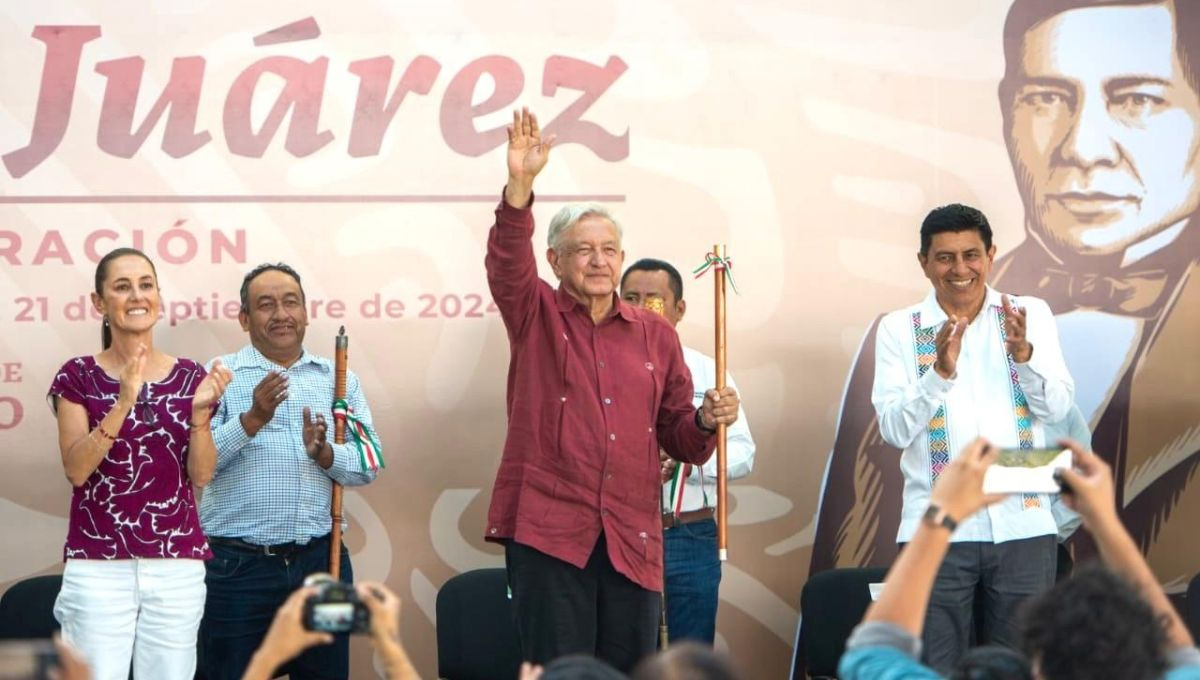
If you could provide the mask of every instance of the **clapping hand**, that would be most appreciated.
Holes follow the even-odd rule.
[[[197,388],[193,396],[192,407],[192,426],[198,426],[207,422],[207,414],[198,421],[196,414],[210,409],[221,397],[233,379],[233,375],[230,370],[222,365],[220,359],[215,359],[210,371]]]
[[[319,413],[313,418],[311,411],[308,407],[303,407],[303,425],[302,438],[307,455],[323,468],[328,469],[332,464],[332,450],[327,441],[327,425],[323,414]]]
[[[1008,295],[1002,295],[1002,302],[1005,312],[1005,318],[1004,325],[1006,337],[1005,343],[1007,352],[1012,356],[1014,361],[1018,363],[1025,363],[1031,359],[1033,348],[1026,338],[1026,322],[1027,318],[1025,309],[1014,304]]]
[[[942,378],[949,380],[955,376],[957,362],[961,349],[961,340],[969,321],[964,317],[951,315],[943,325],[935,337],[936,357],[934,369]]]
[[[254,435],[273,418],[277,407],[288,398],[288,377],[286,373],[272,370],[257,384],[252,393],[252,403],[250,408],[243,416],[242,422],[248,434]]]
[[[144,382],[144,371],[148,358],[148,348],[143,344],[139,344],[133,357],[122,367],[119,377],[120,386],[118,400],[130,405],[136,402]]]

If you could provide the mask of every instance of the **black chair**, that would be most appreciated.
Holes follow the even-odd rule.
[[[436,628],[439,678],[447,680],[493,680],[497,678],[517,678],[522,660],[517,632],[514,622],[511,601],[508,596],[506,570],[501,567],[464,572],[449,579],[439,590],[436,601]]]
[[[845,650],[846,641],[856,625],[861,621],[871,601],[868,583],[882,583],[888,569],[881,568],[848,568],[827,570],[811,576],[803,588],[801,595],[801,621],[796,648],[798,660],[792,674],[792,678],[803,678],[805,673],[812,678],[836,678],[838,663]]]
[[[53,615],[53,607],[61,586],[62,578],[59,574],[32,577],[15,583],[0,598],[0,639],[17,639],[48,638],[61,627]]]

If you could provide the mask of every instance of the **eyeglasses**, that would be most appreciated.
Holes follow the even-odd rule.
[[[153,427],[157,424],[157,417],[152,407],[149,397],[149,392],[148,383],[143,383],[136,405],[138,409],[138,417],[146,426]]]

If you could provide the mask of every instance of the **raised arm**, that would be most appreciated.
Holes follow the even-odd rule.
[[[543,140],[536,115],[524,108],[513,112],[513,123],[507,128],[508,138],[507,157],[508,179],[505,190],[505,199],[508,204],[516,209],[529,207],[534,179],[546,165],[555,136],[551,135]]]
[[[1104,562],[1107,566],[1127,579],[1165,624],[1167,636],[1168,650],[1190,648],[1194,646],[1194,640],[1178,613],[1169,601],[1135,542],[1120,521],[1116,506],[1112,469],[1098,456],[1072,440],[1064,440],[1059,443],[1072,450],[1073,468],[1060,470],[1064,488],[1063,500],[1080,515],[1084,524],[1091,532]]]
[[[976,439],[955,457],[939,477],[931,492],[930,507],[936,507],[934,519],[921,522],[913,539],[899,555],[886,577],[884,590],[879,599],[869,608],[864,621],[881,621],[895,624],[918,638],[921,634],[927,606],[937,572],[948,548],[953,529],[939,518],[944,515],[952,525],[963,521],[987,505],[1003,499],[1003,495],[988,495],[983,492],[983,478],[987,469],[996,459],[999,452],[984,439]]]
[[[899,555],[888,573],[879,600],[873,603],[847,643],[847,650],[839,665],[839,677],[845,680],[862,680],[881,677],[903,677],[911,680],[940,679],[940,675],[918,663],[920,639],[928,603],[938,571],[948,549],[953,527],[988,504],[1001,500],[1003,496],[984,494],[982,488],[984,474],[999,453],[984,440],[977,439],[965,448],[945,469],[932,490],[930,500],[930,518],[922,521],[912,539]]]
[[[489,233],[485,263],[490,291],[511,336],[521,335],[534,307],[533,302],[538,282],[536,261],[531,241],[534,225],[531,211],[533,180],[546,165],[554,137],[542,139],[536,116],[525,109],[514,111],[513,123],[508,127],[507,180],[503,198],[495,213],[495,222]]]
[[[357,583],[355,587],[361,600],[367,607],[370,613],[370,629],[372,643],[383,663],[386,680],[420,680],[420,676],[413,665],[400,636],[401,599],[383,584],[378,582],[365,581]]]

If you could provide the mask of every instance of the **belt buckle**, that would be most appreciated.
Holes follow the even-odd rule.
[[[263,545],[265,546],[261,546],[262,551],[264,555],[270,557],[279,556],[279,553],[272,552],[272,546],[268,545]]]

